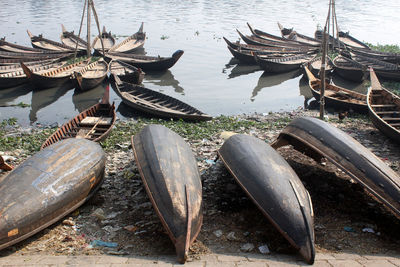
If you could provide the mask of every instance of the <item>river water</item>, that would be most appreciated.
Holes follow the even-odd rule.
[[[234,61],[223,40],[223,36],[233,41],[238,40],[236,29],[248,34],[247,21],[254,27],[279,36],[277,21],[287,27],[294,27],[298,32],[312,36],[316,28],[325,24],[329,1],[261,0],[236,1],[218,0],[174,1],[170,0],[152,1],[139,0],[135,1],[123,0],[114,1],[96,0],[95,5],[101,25],[105,25],[107,30],[119,36],[118,42],[137,31],[142,21],[148,37],[145,44],[145,52],[149,55],[169,56],[178,49],[185,50],[184,54],[174,67],[164,73],[146,74],[144,82],[145,86],[179,99],[213,116],[260,112],[289,111],[301,106],[311,96],[302,74],[298,72],[276,75],[265,74],[256,67],[239,65]],[[79,30],[84,0],[68,0],[49,1],[43,0],[27,0],[9,1],[1,0],[0,19],[1,36],[5,36],[8,41],[30,46],[30,41],[26,32],[27,28],[35,35],[42,34],[47,38],[59,41],[62,23],[69,30]],[[105,84],[85,93],[80,93],[73,89],[54,88],[42,91],[32,91],[28,86],[0,91],[0,106],[6,106],[23,102],[32,106],[23,108],[19,106],[0,107],[0,120],[15,116],[22,125],[38,123],[42,124],[63,123],[100,99],[107,84]],[[358,39],[374,44],[399,44],[400,26],[397,15],[400,8],[400,0],[336,0],[336,11],[339,28],[350,33]],[[111,90],[111,101],[115,101],[119,117],[123,119],[135,115],[132,111],[122,104],[118,96]],[[92,18],[91,32],[94,36],[97,30]],[[360,85],[350,84],[351,89]]]

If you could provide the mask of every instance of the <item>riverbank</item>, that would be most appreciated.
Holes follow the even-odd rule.
[[[48,228],[27,240],[1,251],[0,255],[101,255],[99,254],[152,256],[163,255],[174,255],[174,248],[157,217],[144,189],[134,161],[130,143],[130,136],[135,134],[145,125],[152,123],[162,124],[181,135],[189,144],[197,159],[203,185],[204,215],[204,223],[197,240],[191,248],[190,256],[193,261],[201,255],[212,253],[234,253],[241,252],[265,253],[265,247],[273,254],[291,254],[295,253],[291,247],[268,222],[238,186],[220,161],[214,162],[216,151],[223,143],[220,132],[229,131],[250,134],[268,142],[273,141],[279,133],[292,119],[302,116],[318,116],[317,112],[299,109],[292,112],[244,115],[231,117],[221,116],[208,122],[194,123],[141,118],[118,122],[109,137],[102,145],[107,155],[106,175],[104,183],[96,195],[87,203],[58,223]],[[278,150],[294,169],[309,191],[314,205],[316,242],[317,253],[326,253],[343,252],[368,255],[390,253],[400,255],[400,224],[395,217],[363,191],[361,187],[330,163],[319,164],[287,146]],[[328,121],[350,135],[368,148],[397,172],[400,173],[400,146],[390,141],[375,128],[366,116],[350,116],[340,122],[336,116],[329,115]],[[37,151],[44,140],[55,128],[21,128],[12,121],[3,121],[0,130],[0,151],[5,155],[12,157],[10,163],[16,166],[26,158]],[[94,240],[99,240],[116,243],[117,247],[109,248],[102,246],[93,248]]]

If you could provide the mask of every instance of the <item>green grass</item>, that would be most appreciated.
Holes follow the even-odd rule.
[[[371,49],[383,52],[400,53],[400,46],[398,45],[392,45],[386,44],[388,45],[382,45],[378,43],[379,44],[374,45],[370,43],[366,43]]]

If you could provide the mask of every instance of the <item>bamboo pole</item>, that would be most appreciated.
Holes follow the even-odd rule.
[[[78,36],[79,38],[81,33],[83,22],[84,17],[87,3],[87,0],[85,0],[84,8],[82,14],[80,26]],[[76,44],[74,56],[74,61],[76,58],[78,45],[78,41]]]
[[[105,51],[103,42],[102,35],[100,29],[97,13],[95,9],[93,0],[91,0],[91,5],[93,13],[95,19],[99,34],[101,44],[102,48],[103,55],[105,55]]]
[[[323,120],[324,118],[325,108],[324,110],[325,104],[325,67],[326,63],[327,45],[327,37],[326,28],[327,28],[325,25],[323,33],[322,50],[322,58],[320,74],[321,76],[321,81],[320,100],[320,119]]]
[[[91,56],[91,52],[90,37],[90,10],[91,0],[88,0],[87,13],[87,57],[89,58]]]

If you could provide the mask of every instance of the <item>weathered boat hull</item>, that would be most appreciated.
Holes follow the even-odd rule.
[[[271,146],[275,148],[291,144],[296,149],[319,161],[320,159],[324,157],[348,174],[352,178],[357,181],[369,192],[376,198],[385,205],[400,219],[400,177],[394,171],[371,152],[347,134],[329,124],[318,119],[307,117],[294,119],[280,134],[278,138]]]
[[[178,135],[164,126],[158,125],[149,125],[144,128],[134,137],[132,137],[132,145],[136,162],[147,193],[162,223],[175,246],[179,262],[184,263],[186,260],[189,248],[192,243],[196,238],[201,228],[203,216],[202,213],[202,187],[199,173],[197,167],[197,163],[190,148],[184,140]]]
[[[134,84],[141,84],[144,78],[145,73],[141,70],[141,69],[119,60],[111,60],[109,64],[109,68],[111,73],[117,75],[120,79],[122,81]],[[112,75],[111,78],[113,77]]]
[[[396,95],[386,89],[382,87],[373,69],[370,70],[371,87],[368,91],[367,98],[368,107],[369,111],[369,116],[374,126],[387,136],[397,143],[400,143],[400,98]]]
[[[105,154],[98,144],[82,139],[69,139],[58,143],[46,149],[41,151],[29,158],[16,168],[0,182],[0,250],[23,240],[29,237],[61,219],[85,202],[100,186],[104,176],[105,162]]]
[[[218,154],[227,168],[243,189],[267,218],[292,245],[297,248],[306,261],[311,264],[314,262],[315,254],[314,241],[313,214],[311,200],[307,191],[296,174],[287,162],[272,148],[268,144],[257,138],[247,135],[237,134],[229,138],[218,151]]]

